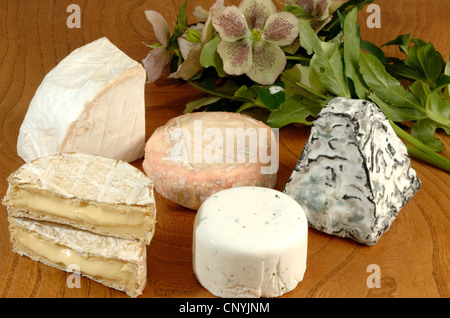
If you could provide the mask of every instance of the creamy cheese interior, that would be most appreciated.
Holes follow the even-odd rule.
[[[56,195],[47,191],[39,191],[33,188],[27,187],[18,187],[8,190],[9,205],[16,211],[24,211],[29,217],[39,218],[42,216],[55,217],[59,219],[67,220],[70,222],[64,222],[75,226],[77,224],[81,225],[97,232],[104,232],[108,234],[116,234],[128,237],[139,237],[144,236],[149,230],[153,228],[154,220],[152,216],[154,212],[151,207],[143,206],[111,205],[105,203],[95,202],[87,202],[74,199],[66,199]]]
[[[43,260],[52,265],[61,268],[67,268],[74,263],[79,266],[82,274],[88,275],[94,278],[120,283],[125,282],[129,289],[134,289],[138,286],[134,273],[135,269],[135,265],[127,262],[115,259],[109,259],[97,257],[88,257],[80,254],[70,248],[53,243],[35,233],[26,230],[20,227],[15,227],[11,234],[12,239],[15,243],[15,247],[18,252],[24,253],[39,260]]]

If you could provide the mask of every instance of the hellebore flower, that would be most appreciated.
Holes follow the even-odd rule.
[[[346,0],[286,0],[285,5],[295,5],[299,6],[312,16],[312,18],[310,22],[311,26],[315,32],[319,32],[331,19],[333,14]]]
[[[170,61],[171,55],[167,47],[169,43],[170,37],[170,29],[167,22],[161,14],[155,11],[151,10],[146,10],[145,14],[150,23],[152,24],[154,31],[156,37],[160,43],[156,45],[151,46],[153,49],[149,53],[146,58],[142,60],[142,64],[146,70],[147,76],[147,83],[152,83],[159,79],[163,73],[165,68]]]
[[[216,49],[223,60],[223,67],[225,72],[231,75],[240,75],[245,74],[254,81],[263,85],[272,85],[286,66],[286,58],[283,51],[280,47],[288,45],[298,37],[298,19],[292,14],[288,12],[277,12],[272,0],[243,0],[239,7],[229,6],[222,10],[211,10],[213,26],[220,35],[221,41]]]

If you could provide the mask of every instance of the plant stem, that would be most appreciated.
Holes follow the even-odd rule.
[[[448,172],[450,172],[450,164],[447,162],[436,160],[434,157],[415,148],[410,146],[407,146],[408,153],[412,156],[417,158],[432,165],[444,170]]]
[[[305,85],[297,80],[291,76],[285,73],[283,73],[282,76],[284,76],[294,83],[296,85],[310,93],[324,100],[328,99],[326,98],[328,97],[324,95]]]
[[[300,56],[290,56],[286,55],[286,60],[293,60],[305,62],[309,62],[310,60],[311,59],[306,57]]]
[[[232,100],[236,100],[244,102],[253,101],[248,99],[236,97],[220,93],[218,93],[218,92],[206,89],[199,85],[189,80],[186,81],[192,86],[202,91],[211,95],[227,99]]]

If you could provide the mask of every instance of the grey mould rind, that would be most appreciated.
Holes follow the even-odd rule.
[[[401,209],[408,203],[421,187],[421,182],[412,168],[406,147],[395,133],[386,117],[375,104],[367,101],[342,98],[335,98],[322,110],[314,122],[310,136],[302,152],[295,169],[287,183],[284,191],[295,199],[304,208],[310,226],[328,234],[350,238],[360,243],[374,245],[390,227]]]

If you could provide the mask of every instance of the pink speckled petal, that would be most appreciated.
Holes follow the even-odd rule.
[[[253,44],[253,61],[251,69],[246,74],[254,81],[260,84],[265,85],[269,85],[273,84],[284,69],[286,65],[286,59],[284,53],[278,45],[269,42],[262,41]]]
[[[157,47],[152,50],[142,62],[147,74],[147,83],[152,83],[159,79],[163,73],[166,66],[170,60],[170,54],[165,48],[161,47]]]
[[[280,46],[285,46],[291,44],[298,35],[298,19],[292,14],[288,12],[280,12],[271,15],[267,20],[263,33],[263,37],[264,39]]]
[[[262,30],[265,24],[268,17],[272,14],[276,12],[276,8],[272,0],[243,0],[240,5],[239,8],[244,15],[246,19],[249,29],[251,30],[255,29]]]
[[[224,4],[224,0],[216,0],[216,1],[211,7],[209,11],[209,15],[205,23],[205,25],[202,31],[201,39],[201,43],[204,44],[212,40],[215,31],[214,27],[212,23],[212,16],[211,11],[214,10],[224,10],[225,8]]]
[[[250,69],[252,62],[252,42],[244,38],[243,40],[232,42],[221,41],[217,47],[217,51],[221,57],[223,61],[223,67],[225,72],[230,75],[241,75],[245,73]]]
[[[158,40],[163,46],[167,46],[170,38],[170,29],[167,23],[167,22],[162,15],[158,12],[151,10],[147,10],[146,9],[145,14],[147,18],[152,25],[154,30],[155,35]]]
[[[236,41],[242,39],[251,35],[246,22],[244,16],[238,8],[234,6],[230,6],[222,10],[211,10],[212,20],[213,25],[216,30],[219,34],[222,40],[230,42]]]

